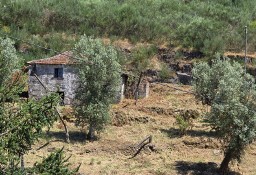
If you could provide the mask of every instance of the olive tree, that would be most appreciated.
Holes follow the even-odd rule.
[[[194,85],[194,89],[198,99],[211,106],[211,109],[207,116],[207,119],[212,127],[216,132],[223,145],[224,154],[224,158],[220,166],[220,170],[222,174],[226,174],[229,171],[229,162],[236,160],[240,162],[245,149],[255,138],[256,132],[256,92],[255,81],[253,77],[245,73],[244,70],[240,64],[236,62],[232,62],[228,60],[215,59],[210,67],[207,63],[202,63],[195,65],[193,71]]]
[[[95,131],[99,131],[103,129],[109,118],[109,114],[108,114],[110,105],[116,97],[118,89],[120,85],[121,76],[120,75],[121,71],[121,67],[118,61],[117,52],[113,47],[109,46],[103,44],[101,40],[92,38],[93,37],[82,36],[79,42],[75,45],[74,54],[78,63],[78,86],[76,92],[76,100],[75,107],[77,124],[83,127],[87,125],[89,126],[88,139],[93,139],[95,136]]]
[[[18,56],[16,55],[16,51],[13,45],[14,43],[14,42],[7,38],[8,39],[4,39],[0,37],[0,76],[0,85],[2,86],[6,80],[7,81],[9,77],[10,79],[10,73],[11,75],[13,71],[18,68],[20,62]]]

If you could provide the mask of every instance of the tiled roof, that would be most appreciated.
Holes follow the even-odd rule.
[[[26,63],[31,64],[48,64],[52,65],[63,64],[75,64],[75,62],[73,58],[72,57],[72,52],[70,51],[66,51],[66,52],[56,55],[52,57],[46,58],[45,59],[33,60]]]

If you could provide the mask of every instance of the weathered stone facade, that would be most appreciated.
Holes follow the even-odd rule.
[[[40,82],[39,81],[34,74],[35,73],[44,85],[51,91],[60,93],[63,96],[64,104],[68,104],[66,105],[72,104],[73,98],[74,100],[77,79],[77,74],[74,65],[63,65],[59,64],[59,65],[37,64],[35,64],[30,66],[29,73],[29,89],[28,94],[29,92],[29,98],[34,98],[38,99],[45,95],[47,92]],[[60,68],[60,69],[63,69],[63,76],[59,77],[55,77],[55,70]]]
[[[76,88],[78,87],[78,71],[75,63],[72,59],[72,52],[64,52],[64,53],[45,59],[35,60],[28,62],[29,66],[29,75],[28,86],[29,84],[28,92],[29,98],[39,99],[45,95],[48,91],[52,92],[56,92],[60,94],[63,99],[63,103],[66,105],[71,105],[74,100]],[[116,94],[116,98],[115,102],[117,103],[121,101],[128,96],[127,93],[130,90],[134,91],[133,87],[127,88],[128,84],[128,80],[129,76],[127,74],[123,74],[119,77],[121,78],[121,83]],[[139,98],[148,97],[149,91],[149,85],[148,81],[143,80],[140,84],[138,91]]]
[[[124,98],[125,100],[125,94],[127,83],[127,77],[128,79],[127,75],[123,74],[122,73],[121,78],[120,85],[117,91],[116,100],[115,98],[115,103],[121,102]]]
[[[147,80],[143,80],[140,84],[138,88],[138,98],[148,98],[149,94],[149,82]]]

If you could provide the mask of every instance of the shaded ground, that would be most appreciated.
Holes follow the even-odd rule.
[[[31,165],[57,148],[64,146],[66,154],[71,156],[70,161],[74,167],[81,163],[80,173],[88,175],[102,174],[118,174],[122,175],[137,174],[173,175],[177,174],[184,175],[213,175],[218,174],[217,169],[223,157],[219,142],[215,138],[214,132],[211,132],[209,127],[205,125],[200,118],[196,120],[192,129],[188,131],[186,136],[180,136],[178,128],[175,124],[175,116],[180,114],[184,110],[192,109],[197,111],[201,114],[205,112],[206,108],[199,103],[197,103],[191,94],[173,89],[169,87],[158,84],[151,84],[150,98],[139,100],[136,107],[133,100],[126,100],[112,107],[112,124],[107,126],[105,131],[99,134],[99,140],[92,142],[87,142],[84,140],[85,136],[80,130],[75,127],[73,123],[68,123],[71,139],[71,144],[64,143],[65,136],[63,127],[60,123],[56,123],[53,129],[52,128],[46,138],[39,141],[25,158],[26,165]],[[238,173],[251,175],[255,174],[256,170],[254,163],[256,146],[252,145],[246,152],[245,159],[239,167],[235,162],[232,166],[233,175]],[[134,159],[129,159],[135,152],[134,147],[148,135],[152,135],[154,144],[156,151],[145,148]],[[170,85],[188,91],[192,89],[188,86]],[[38,150],[43,144],[47,145]]]
[[[216,163],[212,162],[203,163],[203,162],[196,163],[192,162],[178,161],[175,164],[176,170],[177,168],[177,173],[181,175],[188,175],[186,174],[195,175],[219,175],[218,169],[218,165]],[[229,175],[240,175],[242,174],[232,171],[230,171]]]

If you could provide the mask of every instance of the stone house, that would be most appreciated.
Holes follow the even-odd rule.
[[[49,58],[34,60],[27,62],[29,64],[29,68],[28,75],[29,73],[28,84],[28,94],[29,98],[33,98],[38,99],[45,95],[49,91],[56,92],[60,94],[62,98],[65,105],[71,105],[74,99],[75,95],[75,91],[77,87],[77,74],[76,63],[72,58],[72,54],[71,50],[66,52],[62,53]],[[127,83],[129,76],[126,74],[122,74],[120,78],[122,79],[119,90],[116,97],[116,102],[122,101],[126,96]],[[149,83],[147,82],[139,85],[139,98],[147,97],[149,92]]]
[[[72,100],[74,99],[76,86],[77,74],[74,61],[71,58],[72,52],[65,52],[63,53],[49,58],[43,59],[35,60],[28,62],[29,66],[28,92],[29,98],[36,98],[36,99],[40,98],[46,94],[48,90],[51,91],[56,92],[60,94],[63,100],[64,104],[72,104]],[[46,86],[47,90],[43,87]]]

